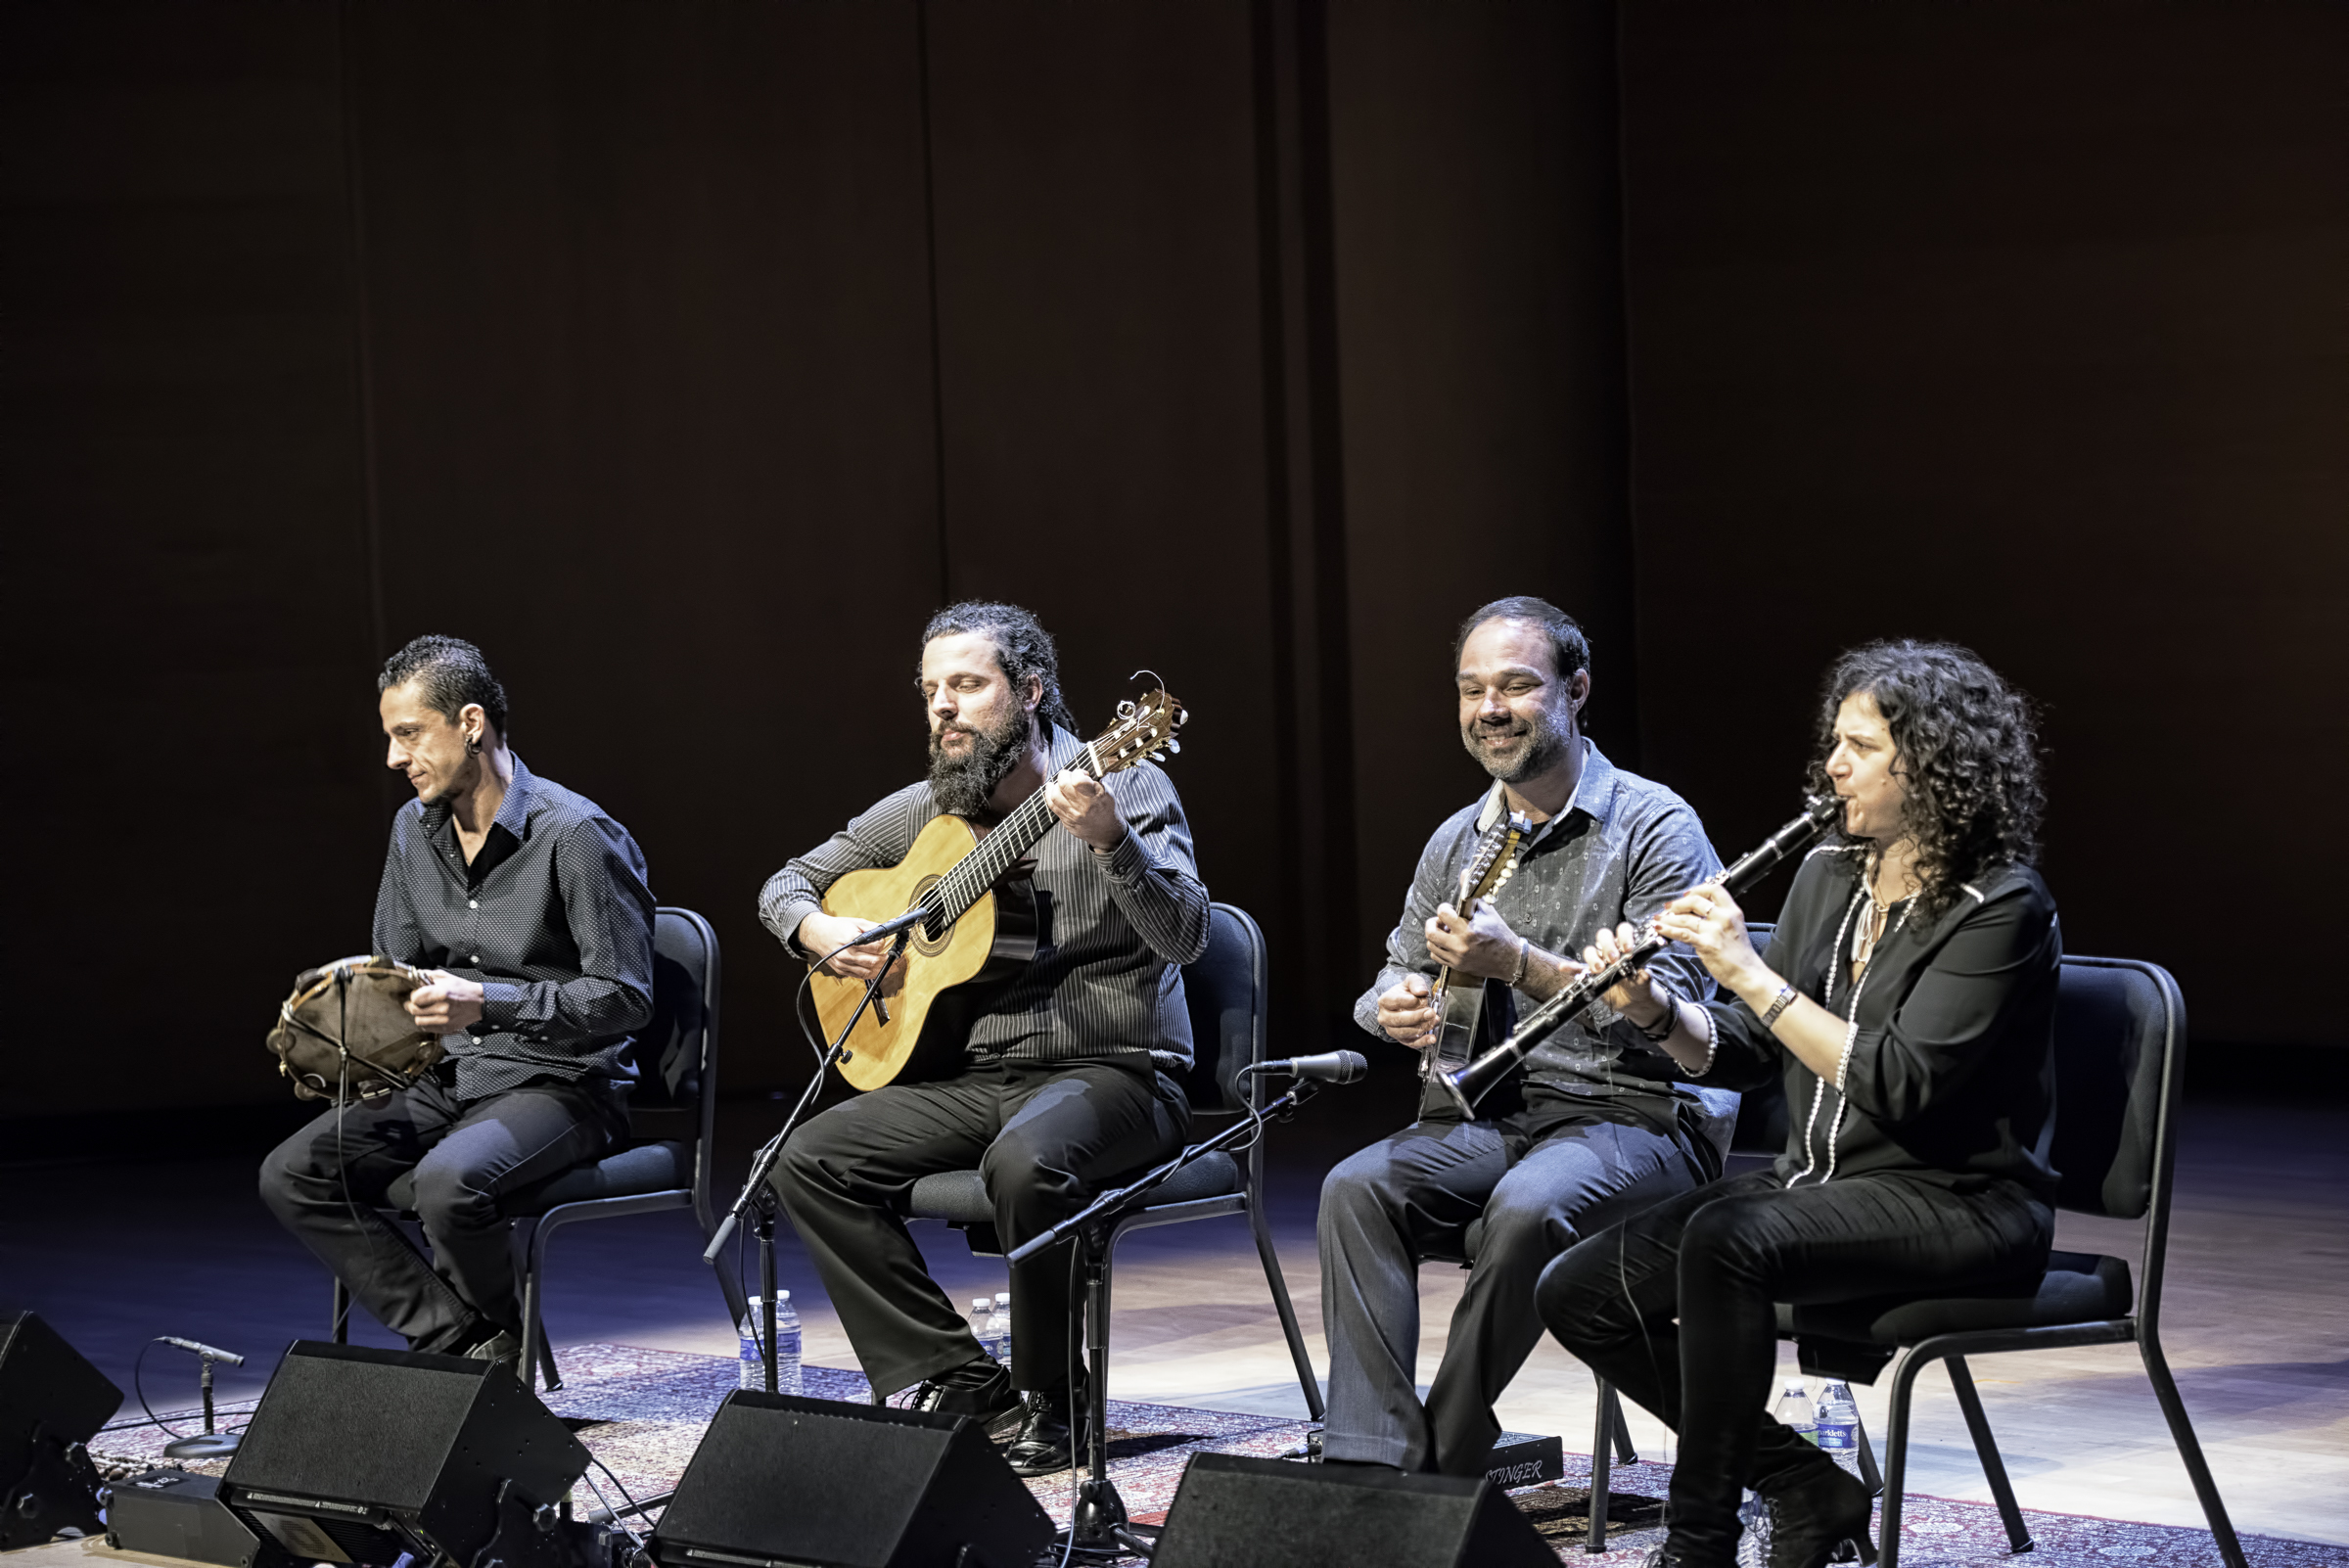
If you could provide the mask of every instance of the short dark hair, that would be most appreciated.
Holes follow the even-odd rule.
[[[1482,623],[1497,619],[1522,620],[1539,625],[1550,638],[1556,674],[1563,680],[1589,669],[1590,651],[1587,633],[1573,618],[1538,596],[1517,595],[1495,600],[1474,611],[1459,626],[1452,651],[1452,668],[1456,671],[1465,642]]]
[[[1916,844],[1921,914],[1939,915],[1967,882],[2001,866],[2028,866],[2036,861],[2045,804],[2035,714],[2028,697],[2009,685],[1974,652],[1958,645],[1902,639],[1871,642],[1844,653],[1830,669],[1821,688],[1816,753],[1809,772],[1814,792],[1831,789],[1824,765],[1833,749],[1836,715],[1844,699],[1864,692],[1873,701],[1889,728],[1905,792],[1904,828]]]
[[[1077,724],[1060,692],[1055,642],[1032,612],[1011,603],[966,600],[938,611],[930,620],[922,634],[923,647],[940,637],[962,634],[985,635],[995,645],[998,666],[1014,688],[1023,688],[1032,675],[1041,681],[1041,698],[1036,713],[1043,721],[1076,732]]]
[[[452,636],[430,634],[415,638],[387,661],[379,676],[379,693],[414,680],[426,705],[454,723],[465,707],[476,703],[484,709],[490,728],[503,740],[507,735],[507,698],[479,646]]]

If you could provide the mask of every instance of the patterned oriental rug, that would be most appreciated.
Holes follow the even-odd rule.
[[[581,1344],[558,1352],[567,1386],[544,1398],[555,1414],[567,1418],[603,1467],[588,1474],[614,1503],[613,1480],[638,1499],[669,1490],[681,1475],[717,1405],[739,1382],[734,1360],[605,1344]],[[1273,1417],[1113,1401],[1108,1406],[1112,1477],[1137,1523],[1160,1523],[1191,1454],[1209,1451],[1276,1457],[1304,1444],[1307,1423]],[[1564,1481],[1512,1493],[1519,1507],[1569,1563],[1635,1565],[1657,1540],[1670,1467],[1649,1463],[1615,1467],[1610,1486],[1610,1550],[1597,1556],[1581,1550],[1589,1505],[1588,1458],[1568,1453]],[[2027,1510],[2035,1568],[2105,1568],[2135,1560],[2180,1568],[2223,1568],[2208,1531]],[[1904,1558],[1914,1568],[1953,1568],[2010,1557],[1995,1506],[1911,1495],[1904,1511]],[[167,1433],[143,1423],[109,1428],[89,1446],[110,1477],[159,1465]],[[2349,1568],[2349,1547],[2249,1536],[2242,1541],[2252,1568]],[[810,1366],[803,1373],[807,1396],[863,1403],[870,1391],[856,1372]],[[1072,1506],[1072,1477],[1065,1473],[1027,1483],[1048,1513],[1065,1526]],[[249,1407],[223,1409],[223,1429],[240,1427]],[[581,1513],[598,1503],[584,1483],[574,1497]],[[197,1429],[192,1411],[162,1417],[183,1430]],[[189,1462],[184,1468],[217,1474],[226,1461]]]

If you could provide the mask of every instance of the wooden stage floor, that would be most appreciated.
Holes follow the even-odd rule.
[[[2349,1545],[2349,1105],[2193,1105],[2184,1134],[2163,1338],[2238,1530]],[[314,1263],[273,1224],[253,1194],[253,1158],[0,1166],[0,1275],[11,1303],[36,1309],[128,1391],[137,1350],[154,1334],[179,1334],[249,1353],[251,1365],[221,1372],[221,1398],[253,1395],[287,1341],[322,1332],[328,1289]],[[1203,1407],[1304,1413],[1244,1223],[1220,1221],[1135,1233],[1122,1248],[1116,1279],[1112,1387],[1117,1398]],[[1974,1369],[2024,1506],[2192,1527],[2202,1521],[2132,1349],[2113,1348],[1979,1360]],[[734,1342],[689,1220],[672,1214],[573,1228],[556,1243],[547,1314],[555,1342],[602,1340],[726,1355]],[[1275,1240],[1319,1360],[1313,1216],[1320,1170],[1355,1139],[1334,1122],[1345,1100],[1332,1094],[1307,1112],[1322,1125],[1276,1130]],[[1499,1415],[1512,1430],[1562,1433],[1569,1451],[1587,1452],[1593,1397],[1588,1370],[1545,1343],[1503,1398]],[[1929,1371],[1921,1386],[1910,1490],[1950,1498],[1988,1499],[1946,1379]],[[805,1319],[809,1361],[854,1364],[806,1259],[785,1238],[779,1267]],[[1003,1285],[999,1260],[972,1258],[952,1231],[919,1230],[942,1284],[960,1300]],[[1423,1374],[1432,1372],[1463,1274],[1434,1264],[1422,1270]],[[158,1346],[142,1374],[157,1408],[193,1404],[193,1360]],[[2064,1217],[2058,1246],[2135,1256],[2135,1227]],[[1632,1427],[1644,1458],[1670,1454],[1662,1427],[1635,1409]],[[781,1108],[731,1107],[729,1150]],[[1864,1416],[1880,1431],[1882,1395],[1860,1389]],[[370,1322],[357,1338],[392,1342]]]

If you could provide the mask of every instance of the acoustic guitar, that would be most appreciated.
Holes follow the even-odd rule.
[[[1466,1063],[1476,1051],[1487,989],[1483,978],[1443,967],[1431,987],[1430,1005],[1435,1011],[1434,1039],[1422,1049],[1422,1081]],[[1513,876],[1518,852],[1534,831],[1529,817],[1520,812],[1507,812],[1485,833],[1469,865],[1461,873],[1460,895],[1453,906],[1465,916],[1472,916],[1477,902],[1494,895]]]
[[[1035,956],[1038,922],[1026,854],[1056,823],[1040,787],[985,835],[967,818],[941,814],[925,826],[898,865],[846,873],[826,891],[821,907],[829,914],[882,923],[919,907],[927,911],[875,1002],[858,1021],[838,1065],[845,1080],[864,1091],[898,1079],[944,1075],[960,1062],[971,992],[1008,976]],[[1082,749],[1071,764],[1097,779],[1181,748],[1173,734],[1189,716],[1181,704],[1160,688],[1120,704],[1117,721]],[[865,983],[816,970],[808,986],[826,1040],[835,1038],[864,996]]]

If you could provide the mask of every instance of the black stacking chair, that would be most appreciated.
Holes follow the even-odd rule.
[[[1195,1117],[1236,1116],[1267,1101],[1260,1074],[1239,1082],[1241,1068],[1266,1060],[1267,986],[1265,939],[1251,916],[1234,905],[1212,903],[1210,945],[1202,957],[1182,969],[1194,1043],[1193,1068],[1184,1085]],[[1154,1201],[1114,1222],[1105,1248],[1113,1253],[1117,1240],[1133,1229],[1234,1215],[1247,1216],[1310,1413],[1317,1421],[1323,1413],[1321,1396],[1268,1230],[1262,1198],[1264,1150],[1260,1139],[1241,1162],[1219,1150],[1182,1169],[1155,1191]],[[973,1252],[986,1257],[1004,1251],[994,1226],[994,1212],[977,1169],[929,1175],[915,1182],[905,1206],[908,1219],[943,1222],[964,1231]],[[1097,1399],[1108,1378],[1106,1365],[1091,1368]]]
[[[655,914],[654,1018],[636,1038],[637,1083],[629,1098],[630,1145],[510,1195],[505,1206],[514,1223],[513,1247],[523,1285],[524,1346],[518,1372],[529,1386],[539,1369],[549,1392],[563,1385],[542,1320],[542,1282],[549,1244],[557,1229],[582,1222],[690,1207],[705,1238],[714,1230],[711,1194],[718,1032],[719,947],[714,932],[704,918],[690,909],[663,906]],[[405,1174],[389,1185],[387,1205],[412,1221],[412,1179]],[[734,1322],[748,1313],[741,1289],[730,1270],[718,1269],[718,1281]],[[346,1339],[348,1297],[339,1278],[333,1296],[335,1341]]]
[[[1898,1299],[1778,1309],[1780,1332],[1901,1353],[1892,1374],[1882,1524],[1882,1568],[1897,1568],[1909,1420],[1915,1379],[1931,1362],[1944,1361],[2014,1551],[2032,1546],[1965,1360],[1967,1356],[2134,1342],[2221,1551],[2230,1568],[2245,1568],[2245,1560],[2160,1347],[2158,1325],[2175,1158],[2174,1131],[2187,1039],[2183,1000],[2172,977],[2157,965],[2131,960],[2066,956],[2062,961],[2055,1030],[2057,1107],[2051,1158],[2060,1176],[2056,1206],[2073,1212],[2144,1222],[2142,1297],[2133,1304],[2130,1268],[2118,1257],[2055,1252],[2034,1292],[1941,1299]]]

